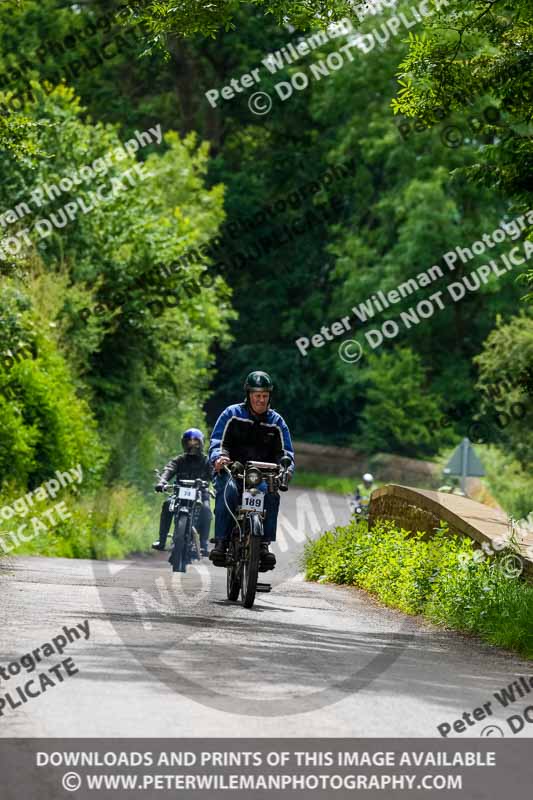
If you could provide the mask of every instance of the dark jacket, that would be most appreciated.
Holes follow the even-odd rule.
[[[181,479],[195,479],[199,478],[205,481],[211,481],[213,471],[207,456],[200,454],[186,454],[184,453],[170,460],[165,467],[159,479],[163,482],[169,482],[172,478]]]
[[[294,453],[289,431],[284,419],[272,408],[259,417],[251,413],[246,403],[231,405],[223,411],[216,423],[210,440],[209,457],[212,464],[220,455],[226,455],[233,461],[238,461],[244,464],[248,460],[278,463],[283,455],[287,455],[291,460],[290,472],[294,472]]]

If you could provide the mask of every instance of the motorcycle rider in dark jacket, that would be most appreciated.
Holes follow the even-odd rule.
[[[161,474],[160,481],[154,486],[155,492],[163,492],[165,483],[170,482],[172,478],[193,480],[198,478],[208,482],[212,479],[213,471],[209,460],[203,453],[204,437],[201,431],[195,428],[190,428],[184,432],[181,441],[184,453],[170,460]],[[209,501],[209,489],[203,491],[201,507],[196,524],[200,539],[201,554],[207,557],[209,532],[212,516]],[[163,504],[160,517],[159,539],[151,545],[153,549],[164,551],[172,520],[172,515],[169,509],[170,497]]]

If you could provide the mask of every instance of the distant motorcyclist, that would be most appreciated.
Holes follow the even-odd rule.
[[[355,490],[354,500],[356,504],[360,504],[364,500],[368,500],[371,494],[374,489],[374,479],[372,473],[366,473],[362,476],[363,486],[358,485]]]
[[[283,418],[270,407],[270,398],[274,387],[270,376],[262,371],[251,371],[243,384],[246,395],[244,402],[227,407],[218,418],[212,433],[209,451],[209,458],[217,474],[215,481],[215,547],[209,555],[215,565],[224,566],[226,552],[234,521],[227,507],[226,501],[234,515],[240,498],[239,488],[236,481],[223,471],[223,467],[232,460],[244,464],[250,460],[279,464],[282,457],[286,454],[293,462],[289,470],[289,477],[294,473],[294,453],[289,430]],[[265,498],[266,517],[260,557],[262,567],[273,568],[276,562],[275,555],[269,551],[269,544],[275,540],[280,497],[275,493],[266,493]]]
[[[210,462],[203,452],[204,437],[201,431],[195,428],[191,428],[184,431],[181,442],[184,453],[170,460],[161,474],[159,482],[153,488],[158,492],[163,492],[164,486],[174,478],[178,480],[183,479],[188,480],[201,479],[205,481],[211,481],[213,472]],[[202,502],[196,525],[200,539],[201,554],[207,557],[209,532],[212,516],[209,503],[209,489],[203,491]],[[173,516],[169,509],[170,497],[163,504],[160,517],[159,539],[151,545],[153,549],[164,551]]]
[[[460,484],[459,478],[454,476],[450,476],[449,472],[444,469],[444,473],[447,479],[446,483],[438,488],[439,492],[455,494],[462,496],[466,496],[462,490]]]

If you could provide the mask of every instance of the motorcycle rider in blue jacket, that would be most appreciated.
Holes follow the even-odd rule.
[[[253,371],[247,376],[244,386],[246,396],[244,402],[227,407],[218,418],[212,433],[209,450],[209,459],[216,473],[215,482],[215,547],[208,556],[216,566],[225,566],[227,546],[234,522],[226,502],[234,515],[239,502],[242,487],[222,469],[231,461],[237,461],[243,464],[251,460],[279,464],[284,454],[290,458],[289,477],[294,473],[294,452],[288,427],[280,414],[270,408],[270,398],[274,387],[270,375],[261,371]],[[260,564],[262,569],[272,569],[276,562],[275,555],[269,551],[269,544],[275,540],[280,497],[274,493],[267,493],[265,497],[266,518],[261,546]]]

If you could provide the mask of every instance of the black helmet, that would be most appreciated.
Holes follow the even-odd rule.
[[[263,390],[271,392],[274,388],[273,383],[270,377],[266,372],[256,370],[249,373],[244,384],[244,389],[247,394],[251,390]]]

